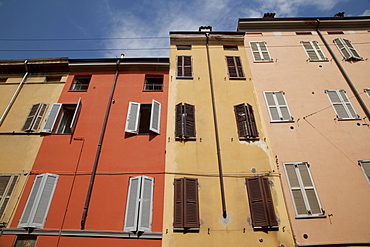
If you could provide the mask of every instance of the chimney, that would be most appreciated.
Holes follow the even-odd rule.
[[[345,12],[339,12],[335,14],[334,17],[346,17],[344,16]]]
[[[275,17],[275,13],[264,13],[263,19],[264,18],[274,18]]]
[[[212,27],[210,26],[200,26],[199,28],[199,32],[212,32]]]

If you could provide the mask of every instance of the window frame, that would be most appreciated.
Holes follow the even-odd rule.
[[[32,188],[29,194],[28,198],[21,216],[19,221],[18,228],[22,227],[25,228],[43,228],[54,193],[58,181],[59,175],[49,173],[45,173],[36,176],[33,182]],[[42,222],[35,222],[36,217],[40,218]],[[39,207],[41,203],[43,206]]]
[[[176,73],[176,78],[179,79],[192,79],[193,77],[193,59],[191,55],[179,55],[177,56],[176,57],[176,64],[177,68]],[[185,62],[189,62],[189,61],[185,61],[185,59],[186,57],[190,59],[190,63],[190,65],[186,65]],[[187,73],[186,68],[190,68],[190,72],[188,72]],[[181,73],[178,72],[182,71],[181,72]],[[181,63],[180,61],[181,59]]]
[[[137,134],[153,134],[151,133],[140,133],[139,128],[140,121],[140,117],[141,103],[135,102],[129,102],[127,115],[126,120],[125,131],[126,133]],[[156,134],[160,134],[161,112],[161,103],[153,99],[152,99],[150,119],[149,128],[149,130],[155,133]]]
[[[251,49],[252,55],[254,59],[254,62],[258,63],[262,63],[273,62],[273,60],[268,49],[267,42],[263,41],[250,41],[249,44]],[[265,60],[264,58],[264,54],[262,53],[267,53],[268,57],[269,58]],[[262,43],[266,49],[267,50],[262,50],[261,45]],[[261,59],[257,59],[256,54],[256,53],[259,54],[259,55]],[[251,44],[255,44],[257,49],[254,49],[253,45]]]
[[[187,103],[180,103],[175,106],[175,137],[177,140],[192,139],[192,140],[196,139],[195,114],[195,106]]]
[[[162,75],[147,74],[149,75],[145,75],[144,86],[143,91],[148,92],[162,92],[163,90],[163,85],[164,77],[163,73]],[[148,79],[150,78],[160,78],[162,79],[162,83],[148,83]],[[160,89],[156,89],[156,87],[158,88]],[[152,86],[152,88],[149,87]]]
[[[342,89],[339,89],[335,90],[325,90],[325,91],[334,111],[336,114],[338,120],[356,120],[360,119],[359,115],[356,112],[352,104],[346,94],[346,91]],[[334,107],[338,105],[342,106],[345,112],[348,116],[349,117],[341,117],[338,115],[342,114]],[[331,92],[335,92],[336,96],[338,97],[339,101],[333,101],[330,95]]]
[[[85,92],[87,91],[89,86],[91,82],[92,75],[75,75],[73,81],[69,90],[71,92]],[[81,83],[79,81],[80,79],[87,80],[88,78],[88,83]],[[77,83],[78,81],[79,83]]]
[[[226,64],[227,66],[229,79],[233,80],[234,79],[245,79],[245,74],[244,74],[242,61],[240,56],[225,56]],[[235,72],[235,73],[233,72],[234,70]]]
[[[370,160],[360,160],[359,159],[358,164],[361,168],[369,185],[370,187]],[[369,166],[368,170],[369,170],[367,174],[367,171],[366,173],[367,169],[365,169],[363,165],[365,163]]]
[[[363,60],[363,59],[357,51],[352,44],[350,40],[343,38],[339,37],[335,39],[334,38],[333,42],[337,47],[340,52],[346,61],[347,60]]]
[[[36,104],[33,104],[28,115],[24,124],[22,128],[22,131],[29,132],[34,132],[38,130],[41,124],[43,118],[46,112],[48,105],[44,103],[40,103]]]
[[[313,62],[317,62],[317,61],[321,62],[325,61],[329,61],[318,44],[318,42],[316,41],[300,41],[308,57],[308,60]],[[313,52],[317,58],[318,59],[315,59],[311,58],[310,52]],[[305,43],[310,45],[310,49],[308,49],[305,45]]]
[[[124,230],[126,232],[150,232],[152,224],[153,197],[154,191],[154,178],[146,176],[138,176],[134,177],[130,177],[129,182],[125,213]],[[142,219],[147,217],[147,223],[145,226]],[[133,215],[131,214],[133,210]]]
[[[313,180],[309,166],[308,162],[286,162],[288,163],[283,163],[286,177],[290,192],[291,197],[293,204],[295,210],[296,218],[305,218],[322,217],[326,217],[319,198],[316,187]],[[295,190],[300,190],[301,194],[305,208],[307,213],[305,214],[299,214],[293,192]],[[313,214],[312,211],[312,206],[311,206],[307,195],[306,190],[313,190],[318,206],[320,210],[320,213]],[[294,165],[294,170],[299,186],[292,186],[287,167],[287,165]],[[304,165],[306,169],[309,180],[310,180],[311,186],[305,186],[298,165]]]
[[[234,105],[234,110],[236,122],[237,130],[239,138],[240,139],[259,139],[259,137],[257,127],[253,110],[253,107],[249,104],[241,103],[243,104]]]
[[[266,105],[267,106],[270,118],[270,122],[294,122],[294,119],[291,113],[285,97],[285,92],[283,91],[263,91]],[[272,93],[273,101],[274,101],[274,105],[270,105],[267,97],[267,93]],[[275,106],[279,119],[273,119],[273,115],[271,109],[274,108]],[[284,117],[281,109],[283,108],[286,108],[286,110],[289,115],[289,119],[284,119]],[[276,95],[278,93],[282,95],[282,99],[281,97],[280,100],[283,100],[285,104],[281,104],[280,105],[279,100]]]
[[[4,185],[4,189],[3,194],[0,194],[0,218],[4,223],[4,216],[8,205],[14,191],[17,185],[20,175],[18,174],[0,174],[0,177],[10,177],[5,186]]]

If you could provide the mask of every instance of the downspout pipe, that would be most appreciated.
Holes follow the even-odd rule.
[[[85,203],[81,220],[81,230],[84,230],[89,206],[91,198],[94,183],[97,169],[101,152],[102,145],[104,138],[105,133],[108,119],[115,89],[117,82],[119,70],[119,66],[121,61],[119,58],[116,63],[116,71],[109,98],[103,123],[99,141],[98,144],[96,154],[92,171],[90,179],[90,181],[87,193]]]
[[[325,39],[321,33],[319,29],[320,21],[319,19],[315,20],[317,21],[316,31],[327,49],[334,60],[336,64],[346,81],[352,92],[356,98],[364,112],[368,120],[370,121],[370,114],[368,109],[357,91],[354,85],[342,66],[332,50],[329,46]]]
[[[209,33],[206,33],[206,47],[207,55],[208,67],[210,82],[212,104],[214,123],[215,135],[216,139],[217,157],[218,162],[219,178],[220,182],[221,198],[222,204],[223,218],[227,218],[226,204],[224,187],[223,174],[222,166],[221,153],[219,137],[218,125],[216,113],[216,109],[214,91],[212,73],[210,57],[208,42],[209,44]]]
[[[24,63],[26,72],[20,83],[17,88],[8,104],[0,119],[0,126],[1,126],[5,118],[9,112],[20,91],[23,86],[23,85],[26,80],[29,73],[28,70],[28,65],[27,67],[28,60],[24,60],[26,61]]]

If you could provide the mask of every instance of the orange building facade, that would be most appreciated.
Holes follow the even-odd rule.
[[[165,59],[123,59],[69,60],[69,74],[64,88],[58,101],[49,105],[41,131],[44,137],[13,220],[10,227],[4,229],[0,241],[1,246],[22,246],[26,244],[40,246],[161,246],[162,231],[166,132],[167,99],[169,60]]]

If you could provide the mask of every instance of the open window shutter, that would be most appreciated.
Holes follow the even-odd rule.
[[[30,131],[31,129],[38,112],[39,112],[40,106],[41,108],[41,103],[37,104],[34,104],[31,109],[29,113],[25,123],[22,129],[22,131]]]
[[[139,216],[138,231],[149,231],[151,230],[152,220],[152,214],[153,194],[154,182],[154,178],[145,176],[142,176],[140,203]]]
[[[52,131],[59,114],[62,104],[60,103],[53,103],[49,111],[48,115],[44,124],[41,130],[41,132],[47,133],[51,133]]]
[[[126,123],[125,132],[134,133],[138,133],[138,126],[140,110],[140,103],[133,102],[129,102],[129,106],[128,111]]]
[[[154,132],[158,134],[160,133],[160,125],[161,107],[161,103],[157,102],[159,101],[152,100],[151,114],[150,121],[150,127],[149,129]]]
[[[343,39],[344,44],[346,45],[351,54],[353,58],[361,60],[362,58],[351,43],[351,41],[346,39]]]
[[[184,226],[184,188],[183,179],[175,179],[174,182],[174,228],[183,228]]]
[[[285,164],[285,167],[289,183],[290,188],[291,190],[294,203],[297,214],[298,215],[305,215],[307,214],[307,210],[305,204],[302,190],[301,190],[298,178],[296,171],[296,165],[294,164]]]
[[[182,103],[180,103],[176,105],[176,110],[175,108],[176,114],[175,132],[175,136],[179,138],[181,138],[182,137],[184,133],[183,132],[183,107]]]
[[[339,119],[354,119],[359,118],[352,105],[348,99],[344,90],[327,90],[324,92],[326,92],[331,103],[335,111],[338,118]]]
[[[81,98],[79,98],[74,114],[70,125],[71,133],[74,133],[74,129],[75,130],[78,119],[79,116],[81,111],[82,105]]]
[[[47,104],[41,103],[40,104],[39,110],[38,112],[34,122],[31,129],[33,131],[37,131],[39,127],[43,117],[45,113],[47,108]]]
[[[264,194],[265,205],[268,216],[269,224],[270,227],[279,225],[278,224],[276,218],[274,206],[273,204],[271,191],[269,182],[268,178],[261,178],[262,180],[262,182]]]
[[[138,216],[139,210],[139,198],[140,194],[141,176],[137,176],[139,177],[130,177],[130,182],[128,192],[126,208],[125,219],[124,227],[124,231],[137,231]]]
[[[250,130],[248,127],[247,120],[248,122],[248,116],[246,108],[244,104],[242,104],[234,106],[234,110],[236,119],[239,137],[246,137],[250,136]]]
[[[194,111],[195,113],[195,109],[194,105],[186,104],[185,102],[184,107],[184,136],[187,137],[194,137],[196,136],[195,131],[195,116]]]
[[[309,214],[321,214],[321,209],[314,187],[307,165],[307,163],[300,163],[299,165],[298,163],[298,168],[302,183],[303,187],[305,188],[305,192],[309,206],[310,210]]]
[[[337,38],[332,41],[334,42],[341,53],[346,60],[350,59],[352,56],[350,51],[342,38]]]
[[[317,41],[312,41],[312,44],[315,50],[316,51],[319,58],[319,60],[328,60],[325,56],[320,47],[319,46]]]
[[[302,45],[303,43],[303,47],[304,47],[306,52],[309,57],[309,60],[312,61],[319,61],[320,59],[317,54],[316,55],[315,49],[310,41],[301,41]]]
[[[276,92],[275,92],[277,103],[278,103],[281,115],[281,120],[292,120],[292,118],[289,111],[284,95],[284,92],[280,91]]]
[[[246,181],[247,188],[248,192],[249,202],[251,214],[252,223],[253,227],[265,227],[269,225],[268,218],[267,210],[266,209],[264,200],[263,195],[262,185],[260,177],[255,177],[251,178],[247,178]]]
[[[248,115],[249,124],[250,132],[250,137],[256,138],[257,136],[258,138],[258,133],[256,124],[253,110],[252,106],[249,104],[247,104],[246,108]]]
[[[199,226],[199,222],[198,201],[198,181],[197,179],[189,178],[184,178],[184,191],[185,189],[184,196],[184,227],[189,228],[198,228]]]
[[[238,77],[237,71],[234,61],[234,57],[230,56],[226,56],[226,60],[228,69],[229,75],[230,78],[237,77]]]
[[[36,176],[32,189],[19,223],[18,227],[23,227],[42,228],[46,219],[47,212],[48,212],[57,181],[59,176],[58,175],[46,173],[41,175]]]
[[[359,118],[359,117],[355,111],[347,96],[346,97],[346,92],[343,90],[339,90],[339,93],[343,101],[343,104],[348,111],[348,113],[350,116],[350,118]]]

